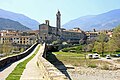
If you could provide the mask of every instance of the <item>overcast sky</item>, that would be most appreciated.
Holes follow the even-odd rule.
[[[53,26],[55,26],[56,13],[58,9],[61,11],[62,17],[62,24],[63,24],[71,20],[82,16],[89,15],[94,15],[99,14],[112,10],[116,9],[120,9],[120,0],[0,0],[0,8],[6,10],[14,12],[23,14],[31,18],[36,20],[41,23],[44,23],[44,20],[50,20],[50,24]]]

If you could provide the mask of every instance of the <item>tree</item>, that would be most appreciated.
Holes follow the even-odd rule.
[[[53,45],[62,44],[62,41],[61,40],[57,40],[52,42]]]
[[[96,41],[94,45],[94,47],[92,51],[93,52],[101,53],[102,51],[101,44],[100,43]]]
[[[24,48],[22,48],[21,47],[20,52],[23,52],[24,50]]]
[[[89,52],[91,52],[94,46],[94,44],[90,43],[92,44],[87,44],[83,46],[83,50]]]
[[[102,53],[102,56],[104,56],[105,48],[106,44],[108,41],[109,40],[106,34],[105,33],[101,33],[98,37],[97,40],[94,45],[93,51],[95,51],[99,53]]]
[[[115,45],[119,50],[120,46],[120,26],[119,26],[115,28],[113,32],[113,35],[112,40],[115,42],[112,44],[116,44]]]
[[[0,54],[2,54],[3,53],[2,48],[2,46],[0,46]]]
[[[11,44],[3,44],[2,47],[2,52],[6,54],[6,55],[11,52],[13,48]]]
[[[110,39],[107,44],[107,49],[106,47],[107,52],[114,53],[118,48],[116,45],[116,44],[113,39]]]
[[[109,40],[105,33],[101,33],[98,37],[97,41],[96,41],[94,46],[93,51],[96,51],[102,53],[103,56],[105,51],[107,52],[114,53],[116,51],[120,51],[120,26],[116,27],[113,31],[113,35],[111,39],[110,37]]]

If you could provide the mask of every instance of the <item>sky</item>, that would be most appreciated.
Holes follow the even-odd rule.
[[[90,15],[95,15],[107,12],[111,10],[118,9],[120,9],[120,0],[0,0],[0,9],[2,9],[17,13],[23,14],[31,18],[36,20],[41,23],[44,23],[46,19],[47,20],[50,20],[50,24],[53,26],[55,26],[56,20],[56,14],[59,9],[61,13],[61,19],[62,24],[64,24],[69,21],[83,16]]]

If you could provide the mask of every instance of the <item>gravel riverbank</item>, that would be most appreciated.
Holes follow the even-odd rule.
[[[68,69],[68,72],[72,79],[73,80],[120,80],[120,70],[104,70],[93,68],[89,68],[79,67],[75,67],[75,69]]]

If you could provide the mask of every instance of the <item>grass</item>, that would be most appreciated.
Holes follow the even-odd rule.
[[[82,52],[81,54],[69,52],[53,52],[57,55],[62,56],[63,54],[63,56],[76,57],[84,57],[84,54]]]
[[[87,67],[95,68],[99,66],[100,65],[101,66],[106,64],[107,65],[108,64],[109,65],[111,64],[107,62],[94,59],[90,59],[86,58],[85,60],[85,56],[84,53],[78,53],[80,54],[75,53],[65,52],[53,52],[53,54],[55,54],[57,58],[65,64],[70,64],[74,66],[78,66]],[[87,52],[86,55],[88,54]]]
[[[20,78],[23,72],[26,67],[26,65],[37,53],[40,47],[41,46],[39,46],[33,55],[28,58],[22,62],[19,63],[15,68],[9,75],[6,79],[7,80],[20,80]]]
[[[99,67],[97,65],[92,63],[93,64],[88,64],[88,67],[94,68]]]

